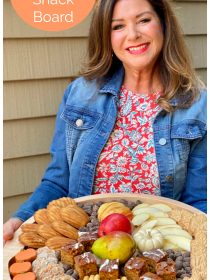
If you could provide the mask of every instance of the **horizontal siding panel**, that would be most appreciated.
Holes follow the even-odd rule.
[[[49,148],[54,129],[55,121],[55,117],[44,117],[46,118],[28,119],[24,120],[6,121],[4,123],[4,133],[3,137],[4,145],[4,159],[8,159],[29,156],[36,155],[45,154],[49,152]]]
[[[8,39],[4,41],[4,81],[17,80],[40,79],[49,78],[68,77],[77,75],[82,62],[84,62],[87,39],[83,38],[75,38],[73,39],[61,38],[59,39]]]
[[[197,68],[206,68],[207,66],[207,37],[205,36],[186,36],[186,42],[191,54],[193,61],[194,67]]]
[[[61,101],[64,91],[68,84],[70,83],[71,79],[64,78],[64,79],[33,80],[25,81],[13,81],[4,83],[4,96],[3,100],[4,110],[4,120],[8,120],[17,119],[38,117],[55,115],[58,109],[58,106]]]
[[[11,197],[5,198],[3,200],[3,210],[4,208],[3,215],[3,219],[5,223],[18,208],[29,196],[31,194],[27,193],[26,194],[18,196]]]
[[[174,10],[176,15],[183,30],[184,34],[190,35],[194,34],[195,35],[203,34],[207,34],[207,3],[205,2],[182,2],[176,3],[176,0],[173,4]]]
[[[207,84],[207,69],[196,69],[196,71],[200,79],[206,84]]]
[[[86,39],[62,39],[58,40],[50,39],[25,39],[21,40],[6,40],[4,43],[4,81],[15,80],[21,80],[45,78],[68,77],[77,75],[85,56],[84,51],[86,48]],[[192,53],[194,60],[195,68],[202,68],[206,67],[206,36],[202,35],[200,36],[187,36],[186,39]]]
[[[4,13],[4,38],[49,38],[56,37],[54,38],[63,37],[87,37],[88,35],[88,31],[90,23],[91,15],[91,14],[83,21],[78,25],[74,27],[67,30],[56,32],[43,31],[32,27],[26,23],[17,15],[12,6],[10,1],[8,0],[4,0],[4,7],[3,5]]]
[[[14,196],[20,195],[26,193],[32,192],[39,183],[50,160],[50,154],[45,154],[47,155],[42,155],[38,156],[7,160],[4,161],[4,168],[3,172],[4,178],[4,198]]]

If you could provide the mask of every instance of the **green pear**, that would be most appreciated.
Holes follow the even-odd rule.
[[[92,252],[97,256],[100,258],[105,259],[119,259],[120,263],[123,263],[127,261],[133,254],[135,250],[136,246],[135,242],[131,235],[127,233],[119,231],[115,231],[99,238],[93,243],[92,248]]]

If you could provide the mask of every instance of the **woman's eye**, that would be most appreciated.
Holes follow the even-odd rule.
[[[140,20],[139,19],[139,23],[146,23],[151,21],[151,19],[149,18],[145,18]]]
[[[123,28],[123,25],[116,25],[112,27],[112,30],[119,30]]]

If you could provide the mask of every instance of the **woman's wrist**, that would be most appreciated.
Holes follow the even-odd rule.
[[[16,230],[22,225],[23,221],[21,219],[16,217],[13,217],[9,219],[12,223],[14,227],[15,231]]]

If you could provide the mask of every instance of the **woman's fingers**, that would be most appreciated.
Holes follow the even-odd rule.
[[[13,218],[9,219],[5,224],[4,222],[3,229],[3,237],[4,243],[5,245],[5,241],[11,240],[13,237],[15,232],[20,226],[20,225],[24,222],[17,218]]]

